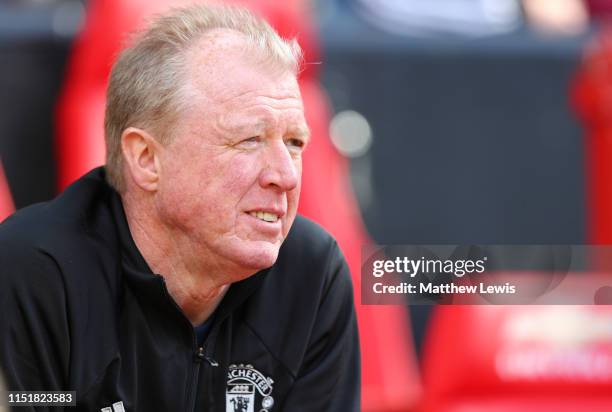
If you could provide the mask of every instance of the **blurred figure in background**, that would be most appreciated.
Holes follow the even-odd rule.
[[[512,31],[520,24],[520,6],[517,0],[439,0],[435,1],[421,0],[355,0],[362,16],[372,24],[381,29],[402,34],[418,35],[445,34],[461,34],[469,36],[479,36],[497,34]]]
[[[583,0],[522,0],[526,17],[529,23],[535,28],[545,33],[554,34],[563,34],[570,35],[579,33],[587,29],[589,21],[589,11]]]
[[[470,36],[480,36],[506,33],[516,29],[522,24],[523,14],[529,25],[544,33],[562,35],[573,35],[584,31],[588,27],[590,15],[598,20],[609,18],[612,14],[612,3],[608,0],[439,0],[434,2],[423,0],[356,0],[363,15],[368,21],[384,30],[413,35],[454,33]]]

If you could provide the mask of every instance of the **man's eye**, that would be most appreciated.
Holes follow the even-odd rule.
[[[302,151],[303,150],[305,145],[304,141],[300,139],[292,138],[293,139],[288,139],[286,142],[287,147],[291,150],[298,153]]]
[[[255,147],[261,140],[261,136],[254,136],[240,141],[237,145],[238,147],[247,148]]]

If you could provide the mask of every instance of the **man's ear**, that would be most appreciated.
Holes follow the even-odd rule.
[[[159,179],[160,165],[159,158],[161,146],[149,133],[139,128],[129,127],[124,130],[121,136],[121,146],[125,163],[128,173],[134,183],[142,189],[146,191],[156,191],[158,186]]]

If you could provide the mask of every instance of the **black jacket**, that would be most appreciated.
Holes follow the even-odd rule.
[[[192,325],[169,295],[162,276],[153,274],[132,240],[119,195],[104,181],[104,170],[99,167],[79,180],[55,200],[22,209],[0,225],[0,362],[9,390],[76,390],[77,407],[66,410],[99,411],[121,401],[126,411],[359,411],[360,372],[358,339],[350,274],[336,242],[316,224],[298,216],[273,266],[231,286],[217,310],[203,350],[198,349]]]

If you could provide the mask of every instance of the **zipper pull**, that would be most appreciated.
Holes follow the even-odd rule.
[[[203,359],[207,361],[211,366],[215,367],[219,366],[218,362],[212,358],[208,356],[207,357],[205,353],[205,349],[202,345],[202,347],[199,347],[195,355],[196,361],[197,362],[201,362]]]
[[[195,355],[195,361],[199,363],[200,362],[204,359],[206,358],[204,351],[204,347],[199,347],[196,352]]]

